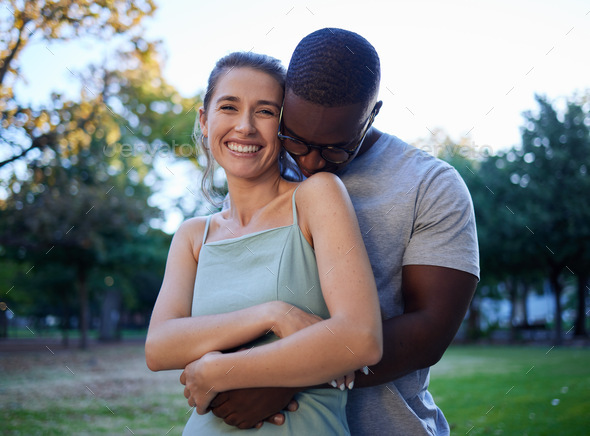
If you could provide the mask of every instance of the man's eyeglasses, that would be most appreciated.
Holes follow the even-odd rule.
[[[319,150],[321,157],[330,163],[339,164],[343,163],[349,160],[351,156],[355,154],[356,150],[360,147],[368,131],[372,124],[377,113],[377,108],[375,107],[367,120],[367,124],[361,137],[357,144],[351,149],[346,149],[327,145],[323,146],[306,143],[298,139],[281,133],[283,107],[281,110],[279,120],[279,127],[278,136],[283,142],[283,147],[291,154],[297,156],[303,156],[309,154],[313,148]]]

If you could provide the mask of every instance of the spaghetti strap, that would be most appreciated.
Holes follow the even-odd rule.
[[[202,242],[202,246],[206,244],[205,243],[208,233],[210,222],[212,215],[209,215],[207,218],[206,222],[206,226],[205,228],[203,237]]]
[[[297,191],[300,185],[300,183],[295,189],[292,196],[292,202],[293,220],[293,225],[297,225],[298,223],[297,218],[297,214],[295,198],[295,194]]]

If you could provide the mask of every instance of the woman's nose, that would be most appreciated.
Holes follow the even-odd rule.
[[[240,133],[246,135],[252,134],[257,130],[254,124],[251,116],[247,113],[243,113],[239,118],[235,129]]]

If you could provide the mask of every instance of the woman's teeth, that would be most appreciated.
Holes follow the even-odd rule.
[[[260,146],[252,145],[244,145],[233,142],[228,142],[227,145],[229,149],[235,152],[244,153],[254,153],[258,151],[261,147]]]

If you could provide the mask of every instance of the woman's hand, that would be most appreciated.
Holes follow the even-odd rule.
[[[330,383],[331,387],[338,388],[343,391],[347,388],[352,389],[354,385],[355,376],[355,372],[350,372],[352,373],[346,374],[346,375],[333,380]]]
[[[330,382],[330,385],[341,390],[345,390],[347,387],[350,391],[354,386],[355,375],[355,371],[342,377],[335,379]],[[358,371],[362,371],[367,376],[369,372],[369,369],[366,365]]]
[[[188,401],[189,406],[196,408],[198,414],[203,415],[209,412],[209,405],[218,392],[215,388],[215,383],[208,373],[218,359],[218,355],[221,356],[221,352],[215,351],[206,354],[200,359],[193,362],[186,366],[180,377],[180,382],[185,385],[184,394]]]
[[[275,303],[280,303],[274,314],[274,320],[272,328],[273,333],[280,338],[286,337],[300,330],[321,321],[323,319],[316,315],[308,313],[291,304],[280,302]]]

